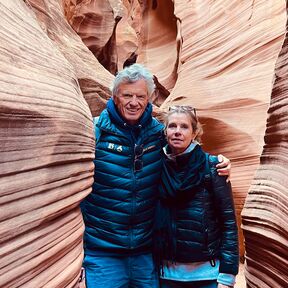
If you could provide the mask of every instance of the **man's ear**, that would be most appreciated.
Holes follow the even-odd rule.
[[[163,131],[163,133],[166,137],[167,135],[167,131],[166,126]]]

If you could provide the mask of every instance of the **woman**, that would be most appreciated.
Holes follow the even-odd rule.
[[[233,287],[238,270],[238,241],[236,219],[230,183],[226,183],[226,177],[218,176],[215,166],[218,162],[217,157],[209,155],[203,151],[199,143],[202,129],[196,115],[196,110],[188,106],[175,106],[170,108],[166,120],[166,134],[168,145],[163,149],[166,156],[160,188],[161,198],[161,216],[157,216],[158,226],[158,244],[163,242],[162,251],[158,251],[161,258],[161,287],[170,288],[182,287],[221,288]]]

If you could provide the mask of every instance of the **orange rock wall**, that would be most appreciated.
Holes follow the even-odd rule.
[[[91,113],[78,84],[78,73],[62,54],[60,49],[48,36],[48,30],[38,22],[31,7],[19,0],[0,2],[0,92],[0,260],[0,287],[6,288],[23,287],[75,287],[78,281],[83,256],[82,243],[82,236],[84,229],[79,203],[90,192],[93,179],[94,135]],[[37,6],[43,17],[48,17],[48,9]]]
[[[169,90],[174,86],[176,77],[176,68],[178,59],[177,44],[179,45],[177,38],[177,24],[174,9],[173,2],[164,0],[156,1],[111,1],[107,0],[99,1],[94,0],[88,1],[62,0],[65,4],[66,17],[73,28],[81,37],[83,41],[104,67],[113,74],[122,69],[125,61],[135,57],[135,60],[146,65],[153,72],[164,87]],[[155,99],[155,104],[160,105],[167,98],[167,93],[162,91],[161,86],[157,91],[156,97],[161,101]]]
[[[268,115],[264,140],[265,144],[261,155],[259,168],[257,170],[249,190],[242,213],[244,236],[245,234],[246,258],[246,278],[248,287],[259,287],[263,288],[276,287],[288,287],[288,276],[287,272],[288,262],[288,226],[287,222],[288,216],[288,194],[287,190],[288,184],[288,97],[288,69],[288,40],[287,34],[278,59],[275,70],[275,77]]]
[[[85,99],[87,102],[93,115],[98,115],[103,109],[105,107],[106,101],[110,96],[110,92],[109,87],[114,77],[104,68],[83,43],[81,39],[70,26],[65,17],[64,14],[65,3],[60,0],[29,0],[28,3],[32,13],[36,16],[39,24],[43,30],[54,44],[56,48],[60,50],[63,55],[72,66],[75,72],[77,80]]]
[[[283,47],[278,63],[277,77],[271,97],[275,63],[284,40],[286,16],[284,0],[218,1],[160,0],[135,1],[121,0],[25,0],[2,0],[0,4],[0,90],[0,206],[0,287],[71,287],[76,286],[83,255],[82,248],[83,224],[78,204],[90,192],[93,179],[94,136],[92,129],[92,115],[99,115],[110,95],[109,88],[114,75],[127,62],[137,61],[144,64],[156,75],[157,87],[153,100],[157,112],[166,110],[169,105],[186,104],[195,106],[204,126],[205,135],[203,141],[204,148],[213,154],[223,153],[233,161],[232,181],[239,225],[241,221],[240,215],[247,192],[250,188],[243,213],[243,227],[245,232],[247,251],[247,282],[252,287],[275,287],[286,282],[284,273],[287,233],[284,222],[276,225],[277,221],[285,221],[286,188],[285,167],[285,122],[287,109],[285,99],[286,43]],[[253,180],[263,146],[267,112],[271,100],[261,164]],[[276,258],[281,265],[275,270],[274,264],[266,254]],[[241,255],[245,251],[241,243]]]
[[[188,104],[197,108],[198,114],[204,125],[204,132],[203,143],[206,150],[215,154],[221,153],[230,158],[233,166],[231,178],[238,219],[239,227],[241,223],[241,211],[252,179],[259,162],[259,156],[262,150],[264,132],[270,98],[275,61],[283,40],[283,35],[285,27],[285,1],[272,1],[262,1],[228,1],[224,3],[220,1],[192,1],[175,1],[175,14],[179,20],[179,26],[181,42],[177,81],[169,96],[160,108],[164,109],[170,105],[181,104]],[[243,237],[240,229],[240,254],[244,255]]]
[[[286,17],[285,8],[285,1],[187,1],[158,1],[128,1],[117,1],[117,7],[122,6],[122,17],[117,26],[129,27],[129,34],[120,29],[116,30],[116,37],[117,55],[112,58],[118,58],[119,70],[132,53],[137,54],[137,61],[146,65],[156,75],[160,85],[164,86],[169,92],[161,93],[160,87],[156,92],[155,98],[155,105],[162,105],[160,109],[165,110],[167,106],[177,104],[188,104],[196,107],[204,126],[205,135],[203,139],[204,148],[215,154],[222,153],[230,158],[233,164],[232,181],[239,226],[241,225],[241,213],[246,195],[259,163],[259,157],[262,151],[267,111],[270,100],[275,62],[283,41]],[[244,256],[243,236],[240,228],[240,253]],[[130,46],[128,38],[134,45]]]

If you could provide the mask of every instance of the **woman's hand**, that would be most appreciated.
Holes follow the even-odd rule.
[[[231,169],[231,163],[229,159],[224,156],[220,154],[218,156],[218,161],[221,162],[216,165],[218,174],[220,176],[227,176],[227,182],[229,182]]]
[[[218,284],[217,288],[232,288],[235,286],[233,285],[234,286],[229,286],[219,283]]]

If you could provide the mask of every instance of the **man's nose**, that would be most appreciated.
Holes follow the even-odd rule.
[[[139,104],[138,103],[137,95],[134,95],[131,97],[130,104],[135,105]]]

